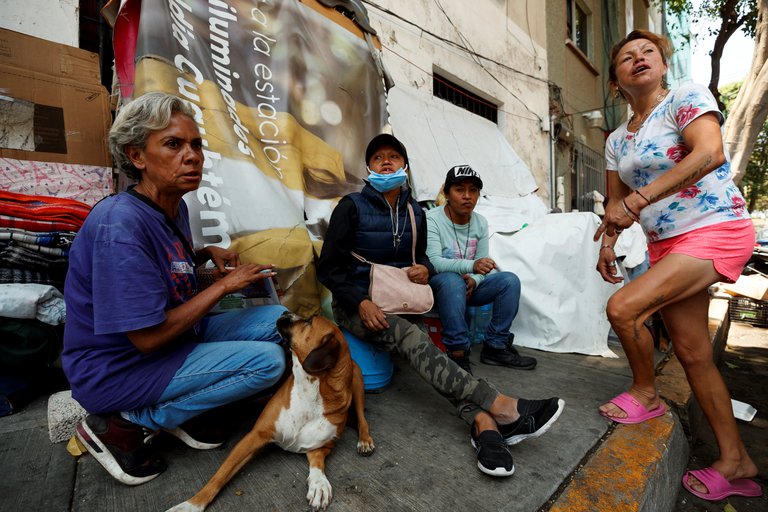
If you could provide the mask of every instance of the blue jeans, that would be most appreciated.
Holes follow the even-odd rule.
[[[442,326],[442,341],[448,350],[462,350],[470,347],[470,340],[468,334],[467,306],[475,307],[493,303],[492,317],[488,326],[484,343],[493,348],[505,348],[511,324],[518,312],[521,287],[519,278],[512,272],[496,272],[486,275],[482,283],[476,287],[468,300],[466,298],[466,284],[461,274],[453,272],[443,272],[433,276],[429,283],[433,290]]]
[[[282,306],[271,305],[250,308],[207,316],[202,323],[203,331],[203,343],[199,343],[187,357],[170,382],[156,404],[152,406],[122,413],[127,420],[153,430],[174,428],[204,412],[253,395],[274,385],[280,379],[286,368],[285,352],[279,344],[281,337],[276,328],[276,319],[287,309]]]

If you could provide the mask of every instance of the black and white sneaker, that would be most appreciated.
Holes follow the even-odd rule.
[[[85,446],[89,453],[117,480],[127,485],[138,485],[150,481],[162,473],[166,468],[166,464],[158,457],[152,453],[145,441],[149,438],[147,430],[122,418],[116,414],[111,415],[89,415],[76,426],[76,436]]]
[[[502,436],[499,432],[491,430],[482,431],[479,435],[475,435],[474,426],[471,430],[471,442],[476,451],[478,468],[484,473],[492,476],[503,477],[511,476],[515,470],[512,456]]]
[[[554,397],[546,400],[534,400],[518,399],[518,411],[521,417],[513,423],[506,425],[497,425],[507,445],[513,445],[530,438],[536,438],[546,432],[559,417],[564,408],[565,402],[561,398]]]

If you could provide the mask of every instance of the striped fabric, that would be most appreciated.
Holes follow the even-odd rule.
[[[28,195],[5,191],[0,191],[0,227],[16,228],[32,231],[78,231],[92,207],[76,200],[46,196],[40,196]]]

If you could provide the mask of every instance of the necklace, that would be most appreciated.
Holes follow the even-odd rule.
[[[470,238],[471,217],[470,215],[467,225],[467,237],[466,235],[465,245],[463,253],[460,253],[463,259],[467,259],[469,238]],[[460,244],[458,235],[455,224],[452,218],[452,213],[451,215],[450,209],[447,209],[448,215],[451,221],[457,245],[457,249],[460,249]]]
[[[404,233],[407,222],[407,220],[405,221],[401,232],[399,225],[399,194],[398,194],[396,203],[396,207],[394,211],[388,200],[386,202],[390,211],[390,216],[391,226],[393,238],[393,246],[396,250],[401,241],[401,238]]]
[[[668,92],[666,89],[662,89],[662,90],[656,97],[654,104],[650,108],[646,110],[644,114],[640,117],[636,127],[633,131],[634,131],[636,134],[653,111],[661,102],[666,96]],[[637,116],[637,112],[633,112],[627,125],[628,130],[630,125],[634,124]]]

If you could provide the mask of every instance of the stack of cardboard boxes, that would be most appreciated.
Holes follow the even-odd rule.
[[[95,187],[98,195],[106,195],[104,188],[112,183],[111,162],[105,138],[111,123],[109,95],[101,83],[98,55],[84,50],[48,41],[5,29],[0,29],[0,168],[0,190],[33,194],[56,195],[57,190],[50,190],[50,183],[41,191],[40,182],[46,172],[70,174],[73,181],[80,180],[84,198],[93,195],[88,187]],[[73,199],[80,199],[72,194],[64,194]]]
[[[114,190],[111,163],[106,138],[111,122],[109,95],[101,83],[99,59],[96,54],[0,28],[0,286],[2,290],[0,307],[0,416],[14,413],[38,395],[68,387],[57,359],[61,349],[64,317],[62,290],[68,262],[69,247],[91,206]],[[61,313],[54,318],[39,316],[36,307],[46,305]],[[18,309],[18,304],[30,304],[32,308]]]

